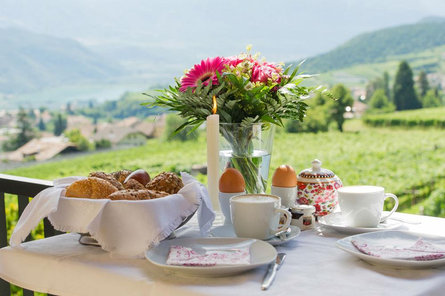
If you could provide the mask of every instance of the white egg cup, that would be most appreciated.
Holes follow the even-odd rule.
[[[279,196],[281,199],[281,205],[286,208],[291,208],[295,206],[295,204],[297,196],[297,187],[279,187],[271,185],[271,194],[274,195]]]
[[[224,223],[224,225],[232,225],[231,216],[230,202],[230,198],[234,196],[245,194],[245,192],[231,193],[229,193],[219,192],[219,200],[220,208],[225,218]]]

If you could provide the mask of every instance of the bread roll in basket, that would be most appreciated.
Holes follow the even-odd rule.
[[[171,173],[162,173],[158,179],[154,178],[142,188],[126,188],[133,182],[123,182],[120,190],[104,177],[92,176],[85,178],[80,178],[67,186],[59,200],[57,211],[49,215],[50,220],[56,229],[67,232],[77,232],[81,234],[79,241],[83,244],[100,245],[104,250],[127,255],[142,255],[145,250],[171,235],[173,231],[187,223],[193,216],[202,202],[203,196],[206,192],[201,184],[185,172],[181,174],[182,180],[178,177],[173,177],[180,180],[180,187],[175,183],[172,190],[171,182],[163,182],[168,178],[173,178]],[[158,189],[168,190],[173,193],[165,192]]]

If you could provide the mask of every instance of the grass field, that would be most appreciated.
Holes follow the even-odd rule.
[[[383,185],[389,192],[397,193],[401,198],[401,209],[408,211],[418,210],[410,207],[426,198],[430,192],[436,188],[445,177],[445,139],[443,130],[438,129],[424,130],[399,130],[372,128],[357,128],[357,122],[351,122],[345,126],[353,131],[343,133],[335,132],[312,134],[288,134],[281,131],[276,132],[270,172],[270,177],[275,168],[281,164],[291,164],[297,172],[308,167],[313,159],[317,158],[323,161],[323,166],[332,170],[341,178],[346,185],[359,184]],[[10,174],[50,180],[71,175],[86,175],[91,171],[112,171],[124,168],[135,169],[144,167],[152,176],[164,170],[171,171],[189,171],[192,164],[205,164],[205,140],[202,136],[197,142],[165,142],[155,139],[149,140],[145,146],[116,151],[99,153],[78,158],[21,168],[4,172]],[[205,176],[199,176],[201,182],[206,182]]]

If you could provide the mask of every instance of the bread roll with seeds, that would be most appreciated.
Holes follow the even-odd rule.
[[[119,181],[122,185],[123,184],[125,180],[132,172],[133,171],[129,170],[123,169],[125,170],[122,170],[111,173],[115,179]]]
[[[130,189],[139,190],[145,189],[144,185],[143,185],[139,182],[138,181],[133,179],[129,179],[128,181],[124,183],[123,187],[126,189]]]
[[[142,190],[137,190],[127,189],[125,190],[121,190],[113,193],[108,196],[109,199],[114,200],[146,200],[158,198],[163,197],[168,195],[168,193],[151,190],[144,189]]]
[[[166,192],[170,194],[175,194],[184,186],[181,178],[174,174],[175,173],[167,172],[163,172],[150,181],[146,186],[147,189],[158,191],[162,191]]]
[[[119,190],[123,190],[124,188],[124,187],[117,179],[116,180],[112,174],[108,174],[104,172],[93,172],[89,174],[89,177],[96,177],[105,180],[109,182]]]

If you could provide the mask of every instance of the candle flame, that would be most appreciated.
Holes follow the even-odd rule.
[[[217,97],[213,96],[213,101],[212,114],[216,114],[217,110],[217,103],[216,98]]]

